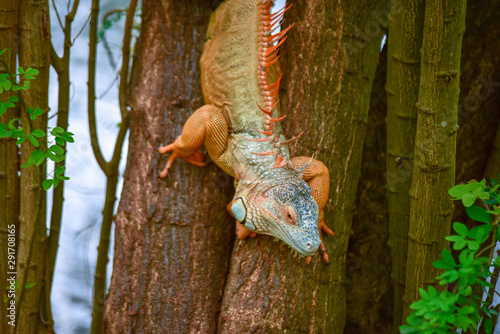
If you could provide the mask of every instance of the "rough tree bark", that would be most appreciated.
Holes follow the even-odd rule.
[[[330,265],[326,266],[316,254],[310,265],[306,265],[304,259],[293,258],[288,247],[281,242],[273,243],[272,238],[260,235],[253,239],[236,242],[221,310],[219,332],[226,333],[255,332],[278,333],[343,333],[346,316],[345,273],[347,248],[355,202],[371,89],[379,55],[382,30],[370,12],[379,13],[386,1],[358,1],[349,5],[326,0],[312,2],[292,1],[294,5],[287,13],[285,22],[296,23],[283,47],[281,67],[283,71],[281,99],[281,111],[290,118],[283,124],[287,138],[303,129],[305,133],[299,144],[291,148],[292,156],[316,154],[316,158],[324,162],[329,169],[331,178],[330,199],[325,211],[325,221],[337,234],[332,237],[325,237],[325,243],[330,255]]]
[[[406,287],[404,297],[405,306],[403,314],[405,318],[409,313],[409,305],[419,298],[418,288],[432,284],[437,286],[435,278],[439,271],[431,265],[447,245],[445,237],[450,231],[450,222],[453,208],[446,191],[454,185],[455,175],[455,159],[459,88],[461,47],[465,24],[465,0],[432,0],[426,2],[422,55],[420,87],[417,105],[418,115],[415,143],[415,166],[411,190],[411,205],[406,280]]]
[[[4,301],[7,296],[5,288],[8,276],[7,273],[13,271],[8,269],[8,226],[11,225],[18,227],[19,207],[19,178],[18,174],[19,164],[19,156],[16,141],[12,138],[0,138],[0,248],[0,252],[3,256],[0,260],[0,280],[3,284],[0,296],[0,301]],[[0,63],[0,73],[16,73],[16,61],[18,50],[18,37],[19,31],[18,16],[19,4],[17,1],[5,0],[0,0],[0,49],[8,49],[1,58],[5,63]],[[7,325],[8,318],[6,313],[8,304],[3,303],[0,312],[0,327],[3,333],[9,333],[13,328]],[[12,119],[18,117],[19,108],[9,108],[0,118],[0,123],[6,124]],[[4,92],[0,97],[0,101],[6,101],[10,94]]]
[[[356,211],[353,219],[352,228],[347,257],[347,282],[346,286],[347,306],[347,320],[344,333],[389,333],[392,327],[393,308],[392,303],[392,284],[390,276],[391,260],[388,242],[389,234],[387,201],[385,195],[386,125],[386,118],[387,106],[385,89],[387,64],[387,46],[385,46],[380,55],[379,61],[374,80],[370,102],[370,107],[362,158],[361,173],[359,181],[356,202]]]
[[[44,326],[40,320],[42,295],[46,262],[47,237],[46,220],[46,194],[41,185],[45,177],[45,166],[22,168],[20,179],[20,215],[18,263],[17,277],[18,287],[16,296],[17,316],[18,322],[16,328],[16,333],[34,333]],[[46,112],[31,123],[33,127],[45,130],[47,126],[49,68],[50,60],[50,25],[48,1],[24,0],[20,4],[20,31],[19,64],[25,69],[29,67],[38,69],[39,73],[36,80],[31,83],[30,89],[23,93],[25,107],[38,107]],[[21,145],[21,165],[26,164],[32,152],[35,148],[31,145]],[[21,123],[25,130],[31,131],[27,111],[23,108],[21,112]]]
[[[418,94],[420,78],[420,51],[422,44],[423,29],[425,9],[425,1],[421,0],[402,1],[395,0],[391,1],[391,19],[389,27],[388,47],[387,86],[387,160],[386,185],[389,213],[389,224],[392,265],[392,277],[394,289],[394,332],[398,333],[398,327],[401,323],[403,306],[403,296],[405,288],[405,279],[410,213],[410,197],[409,192],[412,181],[415,133],[417,121],[417,109],[415,105],[418,98]]]
[[[203,168],[193,166],[180,159],[176,160],[165,179],[160,179],[159,174],[168,158],[157,151],[161,144],[173,142],[180,133],[183,125],[191,113],[203,104],[201,91],[199,63],[210,13],[210,1],[196,0],[189,3],[171,0],[153,1],[143,1],[141,34],[137,46],[137,61],[132,81],[130,127],[130,144],[123,191],[116,218],[114,268],[109,294],[106,304],[105,327],[108,332],[165,333],[212,333],[216,331],[217,318],[234,237],[234,223],[225,208],[232,195],[232,180],[212,163]]]

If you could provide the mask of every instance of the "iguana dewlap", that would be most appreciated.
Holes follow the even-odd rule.
[[[179,156],[190,163],[200,166],[205,164],[203,155],[198,149],[204,144],[212,160],[227,173],[235,177],[237,186],[234,198],[229,208],[237,221],[237,235],[242,240],[253,232],[271,235],[282,240],[303,256],[312,256],[320,247],[324,260],[328,262],[328,256],[321,239],[321,231],[334,235],[324,223],[324,211],[329,191],[329,171],[320,161],[306,157],[290,158],[285,139],[278,124],[277,96],[280,78],[273,80],[275,75],[272,65],[278,59],[277,50],[286,38],[285,34],[290,27],[278,33],[274,33],[288,7],[270,15],[274,0],[227,0],[213,13],[208,27],[207,38],[201,59],[201,79],[205,105],[196,111],[187,121],[180,135],[174,143],[160,148],[160,153],[173,152],[160,176],[165,177],[174,159]]]

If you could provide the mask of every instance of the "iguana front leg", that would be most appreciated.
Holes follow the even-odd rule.
[[[303,173],[303,180],[307,182],[310,186],[312,195],[317,203],[319,208],[319,214],[318,225],[321,241],[320,250],[324,261],[328,263],[329,259],[322,237],[322,231],[323,231],[330,235],[334,235],[333,231],[327,227],[324,221],[324,209],[328,200],[330,183],[329,172],[326,166],[321,161],[308,157],[303,156],[290,159],[295,167],[296,168],[300,168],[309,163]],[[307,263],[310,263],[311,257],[307,257]]]
[[[229,174],[234,174],[227,152],[228,140],[229,133],[227,121],[221,111],[216,107],[209,105],[205,105],[197,110],[189,117],[184,126],[181,135],[176,139],[174,143],[164,146],[159,149],[159,153],[173,152],[169,158],[166,166],[161,173],[161,177],[165,177],[174,160],[179,157],[192,164],[199,166],[203,166],[206,164],[202,152],[198,150],[204,142],[206,148],[212,159],[218,165]]]

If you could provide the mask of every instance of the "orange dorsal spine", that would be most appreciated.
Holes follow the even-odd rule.
[[[276,118],[271,117],[272,112],[279,102],[278,95],[281,76],[273,83],[270,82],[271,74],[271,67],[279,58],[278,52],[279,48],[287,38],[286,33],[292,28],[294,24],[274,35],[273,31],[278,27],[286,12],[292,5],[285,6],[272,15],[270,12],[275,0],[263,1],[260,4],[261,25],[259,32],[259,47],[258,51],[259,61],[259,66],[257,75],[264,102],[264,106],[257,105],[260,110],[265,113],[264,131],[256,130],[260,133],[270,137],[259,139],[245,139],[253,141],[274,141],[275,150],[261,153],[251,152],[258,155],[276,155],[277,159],[272,168],[279,168],[290,165],[293,168],[288,162],[284,160],[280,148],[287,144],[286,142],[280,143],[278,133],[274,123],[279,122],[287,116]]]

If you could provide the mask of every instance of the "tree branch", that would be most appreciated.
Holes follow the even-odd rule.
[[[127,13],[122,50],[122,64],[119,88],[119,101],[122,121],[116,141],[112,158],[107,165],[108,170],[107,177],[105,204],[103,211],[103,218],[101,228],[100,242],[98,248],[98,256],[96,266],[94,286],[94,293],[92,317],[91,334],[103,333],[104,306],[106,287],[106,267],[109,260],[108,257],[110,234],[113,220],[114,206],[116,199],[116,190],[119,178],[119,165],[123,144],[128,130],[129,118],[129,113],[127,109],[128,91],[128,79],[130,51],[131,32],[137,4],[139,0],[131,0]]]
[[[95,78],[96,64],[97,42],[97,27],[99,8],[99,0],[92,0],[90,22],[89,45],[88,76],[88,111],[89,131],[93,153],[98,164],[102,171],[107,175],[110,173],[110,168],[103,156],[99,144],[96,125],[95,106]]]
[[[58,101],[57,122],[57,126],[67,131],[68,127],[70,96],[70,51],[72,45],[71,38],[72,23],[79,5],[79,0],[75,0],[72,9],[65,17],[64,36],[64,49],[62,58],[58,58],[52,43],[51,46],[51,61],[58,75],[59,83]],[[64,192],[65,180],[60,180],[58,186],[54,188],[51,216],[50,230],[48,242],[49,251],[45,291],[45,307],[47,311],[48,322],[52,322],[51,306],[50,299],[52,285],[57,254],[58,250],[64,199]],[[55,170],[65,166],[66,160],[55,163]],[[62,146],[63,150],[66,155],[66,142]],[[65,176],[64,172],[61,176]]]

